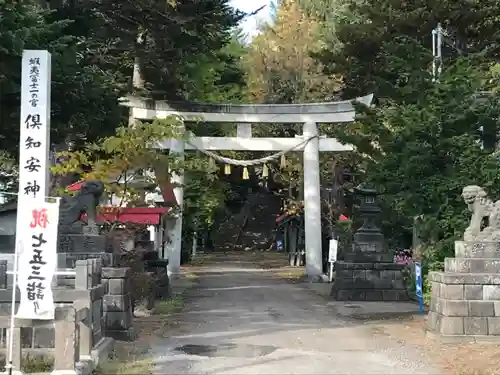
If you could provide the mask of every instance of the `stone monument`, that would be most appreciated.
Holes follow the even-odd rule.
[[[335,279],[331,291],[331,296],[337,300],[374,301],[395,301],[408,300],[409,296],[405,288],[403,276],[404,265],[394,264],[393,256],[387,248],[384,237],[376,223],[377,217],[381,211],[376,201],[376,190],[366,186],[357,186],[356,191],[361,201],[358,211],[359,217],[363,220],[363,224],[354,235],[351,249],[345,249],[343,260],[336,262],[335,267]]]
[[[491,339],[495,336],[500,336],[500,201],[493,202],[481,186],[466,186],[462,192],[462,197],[472,215],[470,222],[464,233],[463,240],[455,242],[455,258],[445,258],[444,272],[429,272],[428,279],[432,285],[430,309],[427,324],[428,331],[451,339],[456,338],[471,337]]]
[[[59,228],[58,251],[58,268],[74,268],[76,260],[82,260],[92,258],[101,258],[103,266],[107,267],[115,265],[112,253],[112,246],[107,236],[99,233],[99,228],[96,223],[97,217],[97,208],[100,198],[104,191],[104,184],[100,181],[90,180],[81,185],[81,189],[75,197],[65,197],[61,199],[60,208]],[[81,219],[86,215],[86,222]]]

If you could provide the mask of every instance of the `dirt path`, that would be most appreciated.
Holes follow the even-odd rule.
[[[178,317],[179,323],[168,332],[168,336],[156,342],[150,352],[155,358],[154,374],[388,374],[443,374],[442,370],[435,367],[424,360],[425,356],[414,347],[374,332],[372,326],[357,322],[349,322],[335,316],[327,304],[326,300],[301,286],[276,277],[275,271],[262,269],[243,261],[235,262],[229,256],[227,261],[213,266],[196,267],[192,270],[198,275],[198,285],[187,293],[185,309]]]

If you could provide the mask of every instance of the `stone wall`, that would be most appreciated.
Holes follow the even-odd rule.
[[[500,336],[500,242],[470,242],[456,241],[455,246],[455,258],[445,258],[445,272],[430,272],[428,278],[432,285],[430,310],[428,318],[428,330],[441,335],[453,337],[472,336]]]
[[[403,266],[397,264],[383,263],[358,263],[352,264],[340,262],[336,265],[336,276],[334,293],[334,297],[338,300],[379,301],[393,301],[408,300],[408,294],[405,287],[402,270]]]
[[[92,347],[97,344],[102,337],[103,325],[102,301],[106,291],[106,286],[101,281],[101,276],[102,268],[99,259],[79,260],[73,278],[73,282],[68,282],[67,277],[62,278],[61,282],[54,282],[52,289],[55,304],[59,307],[73,307],[76,300],[79,309],[88,309],[91,314],[87,319],[89,327],[92,329],[92,341],[88,344]],[[24,347],[32,346],[42,348],[51,348],[54,344],[54,323],[49,321],[42,324],[37,324],[35,329],[24,329],[21,335],[24,343]],[[12,289],[12,285],[8,285],[7,280],[7,261],[0,261],[0,317],[5,316],[9,316],[11,311]],[[16,306],[19,301],[19,293],[17,293]]]
[[[102,273],[103,282],[107,285],[107,292],[103,300],[103,308],[105,324],[105,336],[120,340],[133,340],[135,336],[133,325],[132,300],[130,291],[131,289],[131,270],[128,266],[123,268],[103,268]]]
[[[84,373],[88,373],[93,369],[100,358],[105,358],[113,347],[113,339],[102,337],[105,330],[105,321],[103,317],[103,299],[107,291],[107,285],[101,281],[102,269],[100,259],[77,260],[74,277],[72,283],[65,277],[61,280],[55,280],[52,288],[54,300],[56,306],[55,319],[51,321],[16,320],[15,328],[12,333],[14,340],[14,356],[13,361],[15,369],[19,370],[26,355],[41,355],[53,357],[54,361],[54,371],[70,372],[76,370],[78,366],[85,369]],[[7,261],[0,261],[0,329],[4,330],[10,327],[10,318],[12,286],[7,284]],[[17,295],[16,305],[19,301],[19,292]]]
[[[92,340],[92,346],[96,345],[101,340],[105,328],[105,324],[103,310],[103,299],[105,295],[107,287],[102,281],[102,267],[100,259],[76,260],[75,275],[75,290],[85,290],[85,289],[93,291],[95,286],[100,286],[103,291],[97,294],[90,292],[90,298],[78,300],[78,308],[86,308],[90,313],[88,319],[89,326],[91,330]]]

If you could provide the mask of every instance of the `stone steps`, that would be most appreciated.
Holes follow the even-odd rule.
[[[500,273],[500,258],[483,258],[476,257],[472,258],[445,258],[444,264],[444,268],[445,272],[456,273],[474,273],[478,274],[483,273]]]
[[[451,284],[467,284],[492,285],[500,285],[500,274],[496,273],[462,273],[444,272],[440,272],[430,271],[427,277],[429,281],[433,281],[438,283]]]
[[[455,244],[455,258],[467,258],[500,259],[500,244],[497,242],[473,242],[473,243],[461,241],[457,241]]]
[[[341,301],[366,301],[370,302],[381,301],[388,302],[407,301],[408,299],[405,291],[389,289],[385,289],[387,290],[376,288],[378,289],[342,289],[332,290],[330,295],[336,300]]]
[[[474,317],[448,316],[431,310],[428,315],[427,326],[428,330],[432,332],[436,332],[445,338],[459,340],[466,338],[474,337],[479,340],[480,339],[487,341],[496,340],[494,341],[500,340],[500,317]]]
[[[273,232],[276,228],[275,219],[280,209],[280,199],[271,193],[264,191],[257,191],[249,194],[245,205],[240,212],[234,215],[221,226],[214,237],[214,242],[217,249],[268,249],[273,238]]]
[[[500,320],[500,301],[490,300],[463,300],[465,299],[458,300],[442,298],[437,297],[432,299],[431,310],[446,316],[461,317],[498,317]]]
[[[360,263],[368,263],[372,262],[381,263],[393,263],[393,259],[394,257],[392,253],[383,252],[375,251],[366,252],[358,251],[350,251],[344,253],[344,261],[349,262]]]
[[[444,264],[445,272],[430,272],[428,276],[432,289],[429,317],[427,322],[429,331],[437,333],[448,338],[460,339],[465,336],[496,338],[500,339],[500,243],[484,242],[471,243],[458,240],[455,244],[455,252],[456,258],[446,258]]]
[[[500,276],[497,274],[469,274],[465,275],[455,274],[447,274],[435,272],[430,272],[428,278],[432,285],[432,294],[438,298],[452,300],[468,300],[472,301],[481,300],[495,300],[500,302]]]

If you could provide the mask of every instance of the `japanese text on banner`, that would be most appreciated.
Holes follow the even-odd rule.
[[[53,319],[55,309],[51,287],[52,280],[57,266],[57,236],[59,217],[59,203],[47,203],[37,200],[33,200],[31,205],[25,209],[23,231],[25,240],[19,254],[18,271],[18,284],[20,291],[20,303],[16,318],[48,320]]]
[[[22,64],[21,101],[21,111],[19,185],[20,199],[46,197],[47,177],[50,122],[50,54],[46,51],[24,51]]]

